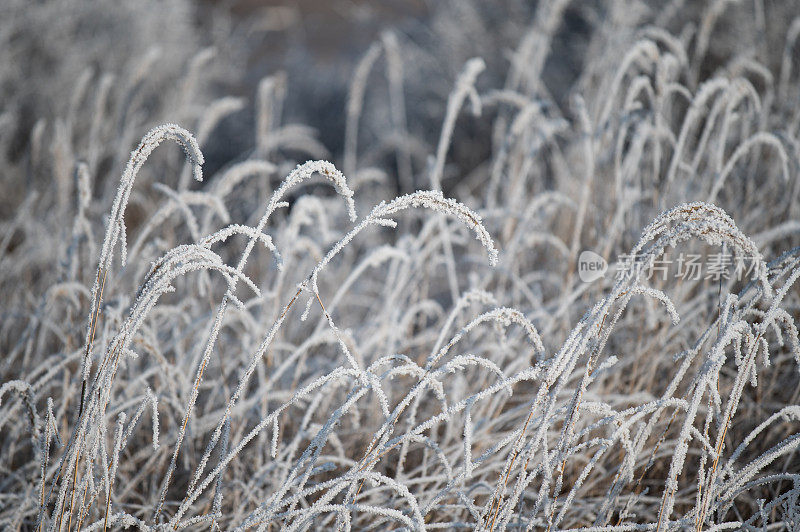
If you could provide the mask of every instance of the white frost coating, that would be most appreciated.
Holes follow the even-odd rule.
[[[513,13],[467,0],[432,4],[421,26],[431,39],[396,30],[378,33],[361,66],[350,72],[350,103],[325,107],[319,127],[280,122],[285,92],[311,80],[322,97],[330,90],[322,76],[277,74],[261,81],[253,103],[217,125],[246,100],[229,99],[207,75],[208,51],[184,50],[196,60],[173,71],[152,52],[113,79],[101,70],[55,69],[51,118],[13,97],[0,117],[2,174],[23,196],[0,197],[0,264],[0,454],[22,470],[0,481],[0,529],[283,530],[647,530],[755,530],[792,527],[800,521],[800,476],[793,467],[798,451],[800,260],[797,244],[800,146],[796,63],[800,31],[786,0],[752,2],[752,22],[723,0],[695,13],[672,2],[648,10],[616,2],[603,17],[570,0],[516,2]],[[209,183],[191,185],[192,169],[172,147],[152,174],[167,177],[138,194],[109,179],[109,171],[124,170],[142,123],[161,124],[165,113],[193,125],[196,138],[215,160],[203,169]],[[562,93],[541,77],[554,46],[574,18],[605,39],[593,39]],[[696,28],[703,41],[731,24],[755,36],[768,26],[767,13],[785,22],[781,77],[759,61],[778,66],[781,42],[746,56],[747,39],[722,39],[707,58],[703,47],[666,27]],[[73,16],[44,2],[26,5],[11,25],[0,16],[0,39],[16,55],[31,12],[54,24]],[[573,273],[581,250],[593,250],[607,262],[633,253],[629,274],[583,282]],[[715,256],[758,265],[756,275],[704,276]],[[262,17],[275,27],[291,25],[295,9],[268,8]],[[348,181],[327,161],[326,141],[339,135],[329,159],[359,172]],[[127,184],[159,137],[155,132],[131,161]],[[700,254],[700,279],[676,261]],[[436,176],[447,192],[410,192]],[[23,198],[29,178],[57,182]],[[486,52],[487,68],[463,55],[465,46]],[[91,306],[89,346],[83,344],[85,309]],[[119,246],[128,264],[119,274],[113,270]],[[655,274],[655,261],[673,261],[665,277]],[[39,33],[37,44],[65,37],[56,31]],[[490,269],[476,238],[493,263],[502,248],[503,261]],[[93,345],[87,374],[79,365]],[[503,39],[487,38],[489,28],[500,29]],[[713,197],[720,205],[687,201]]]
[[[92,340],[98,307],[101,303],[100,298],[101,285],[104,284],[112,259],[112,252],[119,238],[123,239],[121,250],[121,266],[125,266],[127,252],[125,242],[125,233],[124,214],[136,176],[152,152],[165,140],[173,140],[181,145],[192,168],[192,175],[198,182],[203,180],[201,165],[205,161],[195,138],[186,130],[175,124],[165,124],[152,129],[142,139],[138,147],[133,151],[124,171],[112,207],[100,255],[97,273],[92,290],[91,302],[85,343],[86,351],[83,361],[83,382],[87,381],[91,370]]]
[[[498,259],[498,252],[490,235],[483,225],[481,217],[476,213],[454,199],[444,197],[440,191],[417,191],[417,192],[398,197],[387,204],[383,203],[374,208],[370,216],[377,219],[392,215],[403,209],[421,207],[427,208],[440,213],[453,216],[473,230],[481,243],[489,254],[489,261],[492,266],[496,266]]]

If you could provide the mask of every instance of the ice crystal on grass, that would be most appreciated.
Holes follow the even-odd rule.
[[[0,40],[11,59],[30,58],[23,70],[0,63],[0,92],[8,104],[0,114],[0,301],[0,528],[14,530],[370,530],[795,530],[800,522],[800,392],[798,171],[800,158],[797,53],[800,30],[791,2],[638,3],[545,1],[498,6],[473,1],[430,3],[425,20],[373,32],[348,69],[327,73],[294,52],[285,72],[237,71],[240,46],[291,23],[291,7],[260,11],[246,39],[231,38],[221,18],[193,40],[194,23],[219,5],[195,13],[183,2],[108,5],[12,1],[0,21]],[[590,283],[578,276],[582,251],[590,251],[610,268]],[[373,7],[335,5],[367,21]],[[302,116],[298,104],[319,124],[284,123],[284,118]]]

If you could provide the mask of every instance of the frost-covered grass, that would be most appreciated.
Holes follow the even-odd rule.
[[[501,8],[471,2],[435,3],[424,21],[383,31],[348,74],[349,92],[341,107],[341,150],[328,151],[311,127],[283,120],[296,82],[304,91],[318,80],[275,72],[254,84],[249,100],[219,92],[233,69],[218,67],[245,45],[221,14],[204,37],[191,23],[192,5],[145,3],[123,9],[104,1],[24,3],[13,0],[0,20],[2,103],[0,126],[0,525],[3,529],[444,530],[798,530],[800,520],[800,343],[798,336],[800,257],[800,19],[793,1],[625,2],[510,1]],[[577,256],[590,249],[612,264],[606,276],[582,282]],[[722,256],[748,263],[747,275],[707,277],[707,267]],[[698,255],[704,276],[678,275],[680,256]],[[246,131],[247,139],[233,156],[229,133]]]

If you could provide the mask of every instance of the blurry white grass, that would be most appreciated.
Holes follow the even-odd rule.
[[[4,251],[19,227],[44,242],[17,263],[2,255],[3,281],[55,256],[64,257],[63,277],[48,285],[25,327],[2,324],[3,338],[11,338],[7,361],[24,368],[0,387],[3,453],[28,464],[10,472],[0,492],[13,510],[1,513],[3,526],[95,530],[131,526],[143,529],[422,529],[543,530],[790,529],[800,522],[800,476],[794,466],[800,441],[797,381],[800,347],[796,325],[799,250],[775,248],[795,236],[797,187],[797,113],[787,120],[771,103],[798,88],[790,57],[800,26],[791,24],[778,79],[750,58],[709,80],[696,80],[719,9],[704,12],[694,50],[657,26],[634,32],[625,53],[611,59],[600,46],[587,52],[585,77],[601,80],[573,99],[574,117],[561,116],[540,79],[549,47],[567,2],[546,2],[515,52],[506,81],[483,95],[475,85],[486,65],[478,58],[467,61],[447,101],[438,138],[420,158],[407,125],[401,43],[396,33],[383,33],[355,70],[347,106],[343,163],[351,182],[326,160],[297,165],[246,223],[235,222],[234,207],[287,165],[278,163],[283,148],[325,153],[306,127],[280,124],[287,78],[276,73],[258,86],[253,156],[220,170],[203,189],[190,189],[192,176],[201,181],[201,147],[221,119],[242,108],[242,99],[218,98],[196,122],[197,138],[174,124],[153,128],[132,153],[115,194],[99,254],[94,247],[93,181],[102,152],[101,125],[113,80],[100,79],[86,162],[69,169],[69,127],[54,128],[52,152],[60,191],[70,189],[63,176],[75,174],[76,207],[67,244],[53,250],[27,202],[2,234]],[[745,257],[758,267],[749,283],[681,282],[674,286],[647,279],[647,265],[693,240]],[[387,200],[383,169],[362,167],[358,137],[370,72],[384,53],[391,120],[380,143],[391,147],[402,191],[427,178],[431,188]],[[464,204],[442,194],[461,109],[468,99],[475,114],[493,107],[493,155],[473,174],[487,185],[457,188]],[[152,183],[155,200],[128,250],[125,213],[144,162],[163,140],[175,140],[188,156],[174,186]],[[588,244],[604,254],[629,253],[628,275],[586,286],[574,279],[574,257]],[[74,331],[58,322],[89,306],[84,346],[75,348]],[[39,121],[32,132],[31,164],[43,165],[47,126]],[[181,89],[190,95],[212,51],[198,52]],[[408,230],[386,239],[399,214],[415,207],[434,212],[413,217]],[[331,184],[338,196],[300,194],[315,175]],[[156,63],[150,53],[128,82],[134,87]],[[82,75],[70,112],[73,119],[92,76]],[[491,270],[471,254],[470,231],[484,248]],[[82,281],[88,260],[98,263],[91,290]],[[125,147],[135,128],[108,143]],[[67,216],[66,197],[57,197],[59,216]],[[164,230],[177,212],[177,231]],[[112,267],[117,244],[122,269]]]

